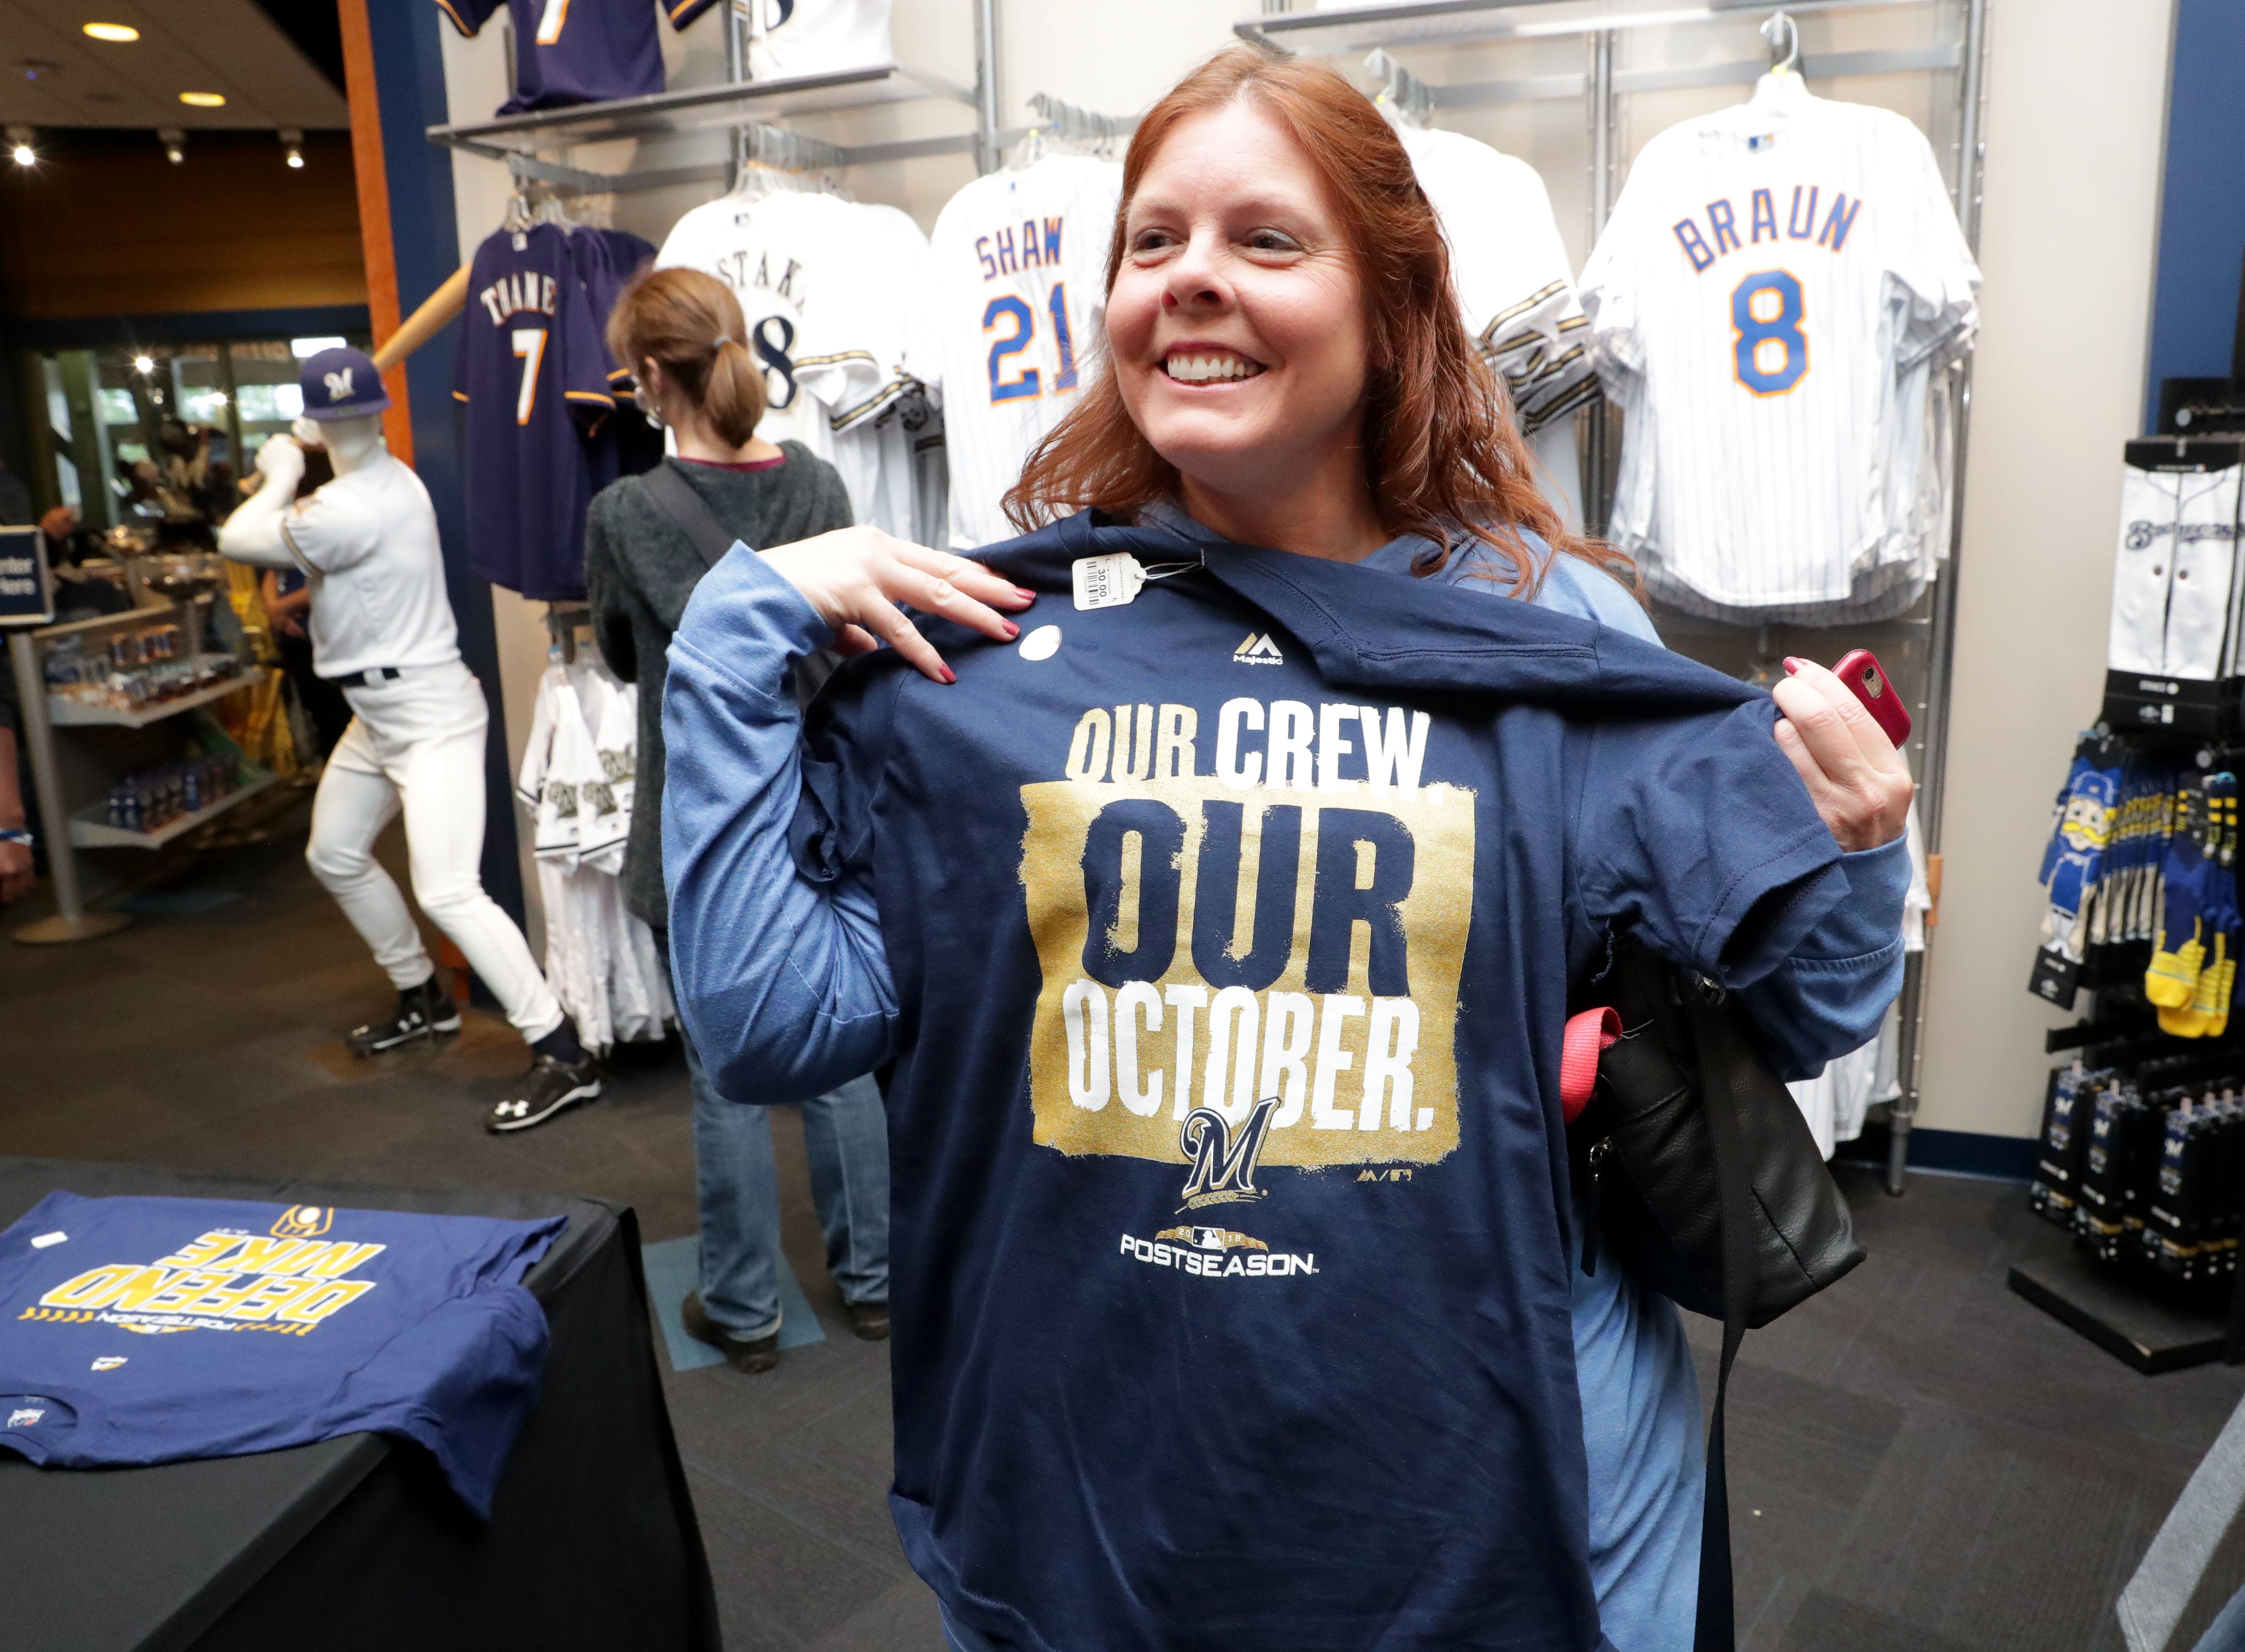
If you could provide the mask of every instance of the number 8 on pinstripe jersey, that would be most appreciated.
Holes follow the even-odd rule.
[[[1757,397],[1781,394],[1793,390],[1809,369],[1808,343],[1801,327],[1804,314],[1803,293],[1796,277],[1783,269],[1748,274],[1733,291],[1730,303],[1733,328],[1734,377],[1740,385]],[[1774,365],[1766,364],[1765,352],[1773,345],[1782,349],[1782,359]],[[1757,309],[1768,308],[1764,296],[1777,301],[1774,314],[1759,314]]]

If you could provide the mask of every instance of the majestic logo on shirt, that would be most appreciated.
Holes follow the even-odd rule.
[[[127,1363],[127,1357],[119,1356],[104,1356],[92,1362],[91,1370],[98,1373],[118,1368]]]
[[[43,1409],[15,1409],[9,1413],[6,1427],[10,1430],[30,1426],[37,1424],[46,1415]]]
[[[1251,632],[1232,655],[1234,663],[1255,665],[1265,664],[1275,665],[1284,664],[1284,659],[1271,635]]]
[[[316,1239],[331,1227],[335,1212],[327,1207],[292,1207],[263,1238],[226,1228],[209,1232],[151,1263],[119,1262],[92,1268],[48,1290],[18,1316],[27,1321],[96,1322],[137,1334],[161,1335],[195,1330],[259,1330],[302,1336],[376,1287],[376,1281],[345,1276],[386,1249],[386,1245]]]
[[[1465,787],[1421,782],[1432,719],[1407,708],[1236,697],[1220,707],[1212,743],[1201,744],[1197,710],[1183,704],[1090,707],[1077,723],[1058,779],[1024,785],[1021,883],[1042,976],[1032,1032],[1029,1082],[1036,1142],[1070,1154],[1104,1153],[1190,1166],[1187,1200],[1253,1202],[1263,1167],[1434,1164],[1459,1145],[1453,1028],[1473,899],[1476,796]]]
[[[354,369],[347,368],[336,371],[328,372],[322,376],[330,401],[348,400],[352,397]]]
[[[1254,1184],[1254,1173],[1272,1114],[1281,1103],[1275,1096],[1258,1102],[1235,1134],[1222,1112],[1205,1107],[1194,1110],[1186,1118],[1180,1133],[1181,1146],[1192,1162],[1192,1170],[1184,1186],[1183,1211],[1217,1203],[1251,1201],[1266,1197]]]

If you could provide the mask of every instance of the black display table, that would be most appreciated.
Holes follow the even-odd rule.
[[[633,1212],[584,1199],[215,1176],[157,1167],[0,1156],[0,1227],[12,1223],[50,1192],[222,1198],[520,1220],[566,1215],[569,1226],[524,1281],[545,1307],[553,1339],[539,1401],[514,1446],[486,1526],[467,1513],[421,1450],[366,1433],[256,1456],[109,1471],[42,1471],[0,1450],[0,1533],[5,1533],[5,1583],[0,1583],[0,1641],[12,1652],[224,1652],[315,1647],[322,1652],[501,1652],[512,1648],[716,1651],[721,1642],[706,1556],[661,1393]]]

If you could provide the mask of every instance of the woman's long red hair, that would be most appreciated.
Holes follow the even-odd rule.
[[[1623,553],[1569,535],[1534,482],[1531,461],[1497,381],[1475,349],[1458,309],[1444,234],[1399,138],[1372,103],[1336,71],[1323,65],[1240,44],[1217,53],[1159,101],[1142,121],[1129,147],[1107,269],[1110,293],[1123,257],[1129,206],[1161,145],[1181,122],[1248,97],[1289,133],[1320,177],[1352,245],[1367,312],[1370,352],[1360,441],[1373,500],[1383,527],[1393,534],[1417,534],[1452,549],[1465,533],[1499,543],[1518,570],[1513,595],[1533,595],[1545,568],[1518,535],[1529,529],[1557,550],[1593,561],[1636,588],[1635,568]],[[1037,445],[1004,503],[1010,520],[1026,531],[1069,510],[1095,507],[1127,518],[1178,489],[1178,476],[1131,421],[1109,362],[1070,413]]]

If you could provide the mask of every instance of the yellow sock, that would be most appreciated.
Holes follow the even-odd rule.
[[[2204,1036],[2219,1037],[2226,1030],[2236,969],[2235,961],[2227,955],[2227,935],[2216,932],[2213,960],[2202,971],[2192,1008],[2205,1010],[2207,1019]]]
[[[2145,993],[2147,1001],[2162,1009],[2181,1010],[2192,1004],[2206,953],[2201,942],[2202,923],[2194,919],[2192,939],[2174,952],[2167,951],[2164,928],[2160,934],[2159,942],[2146,976]]]

